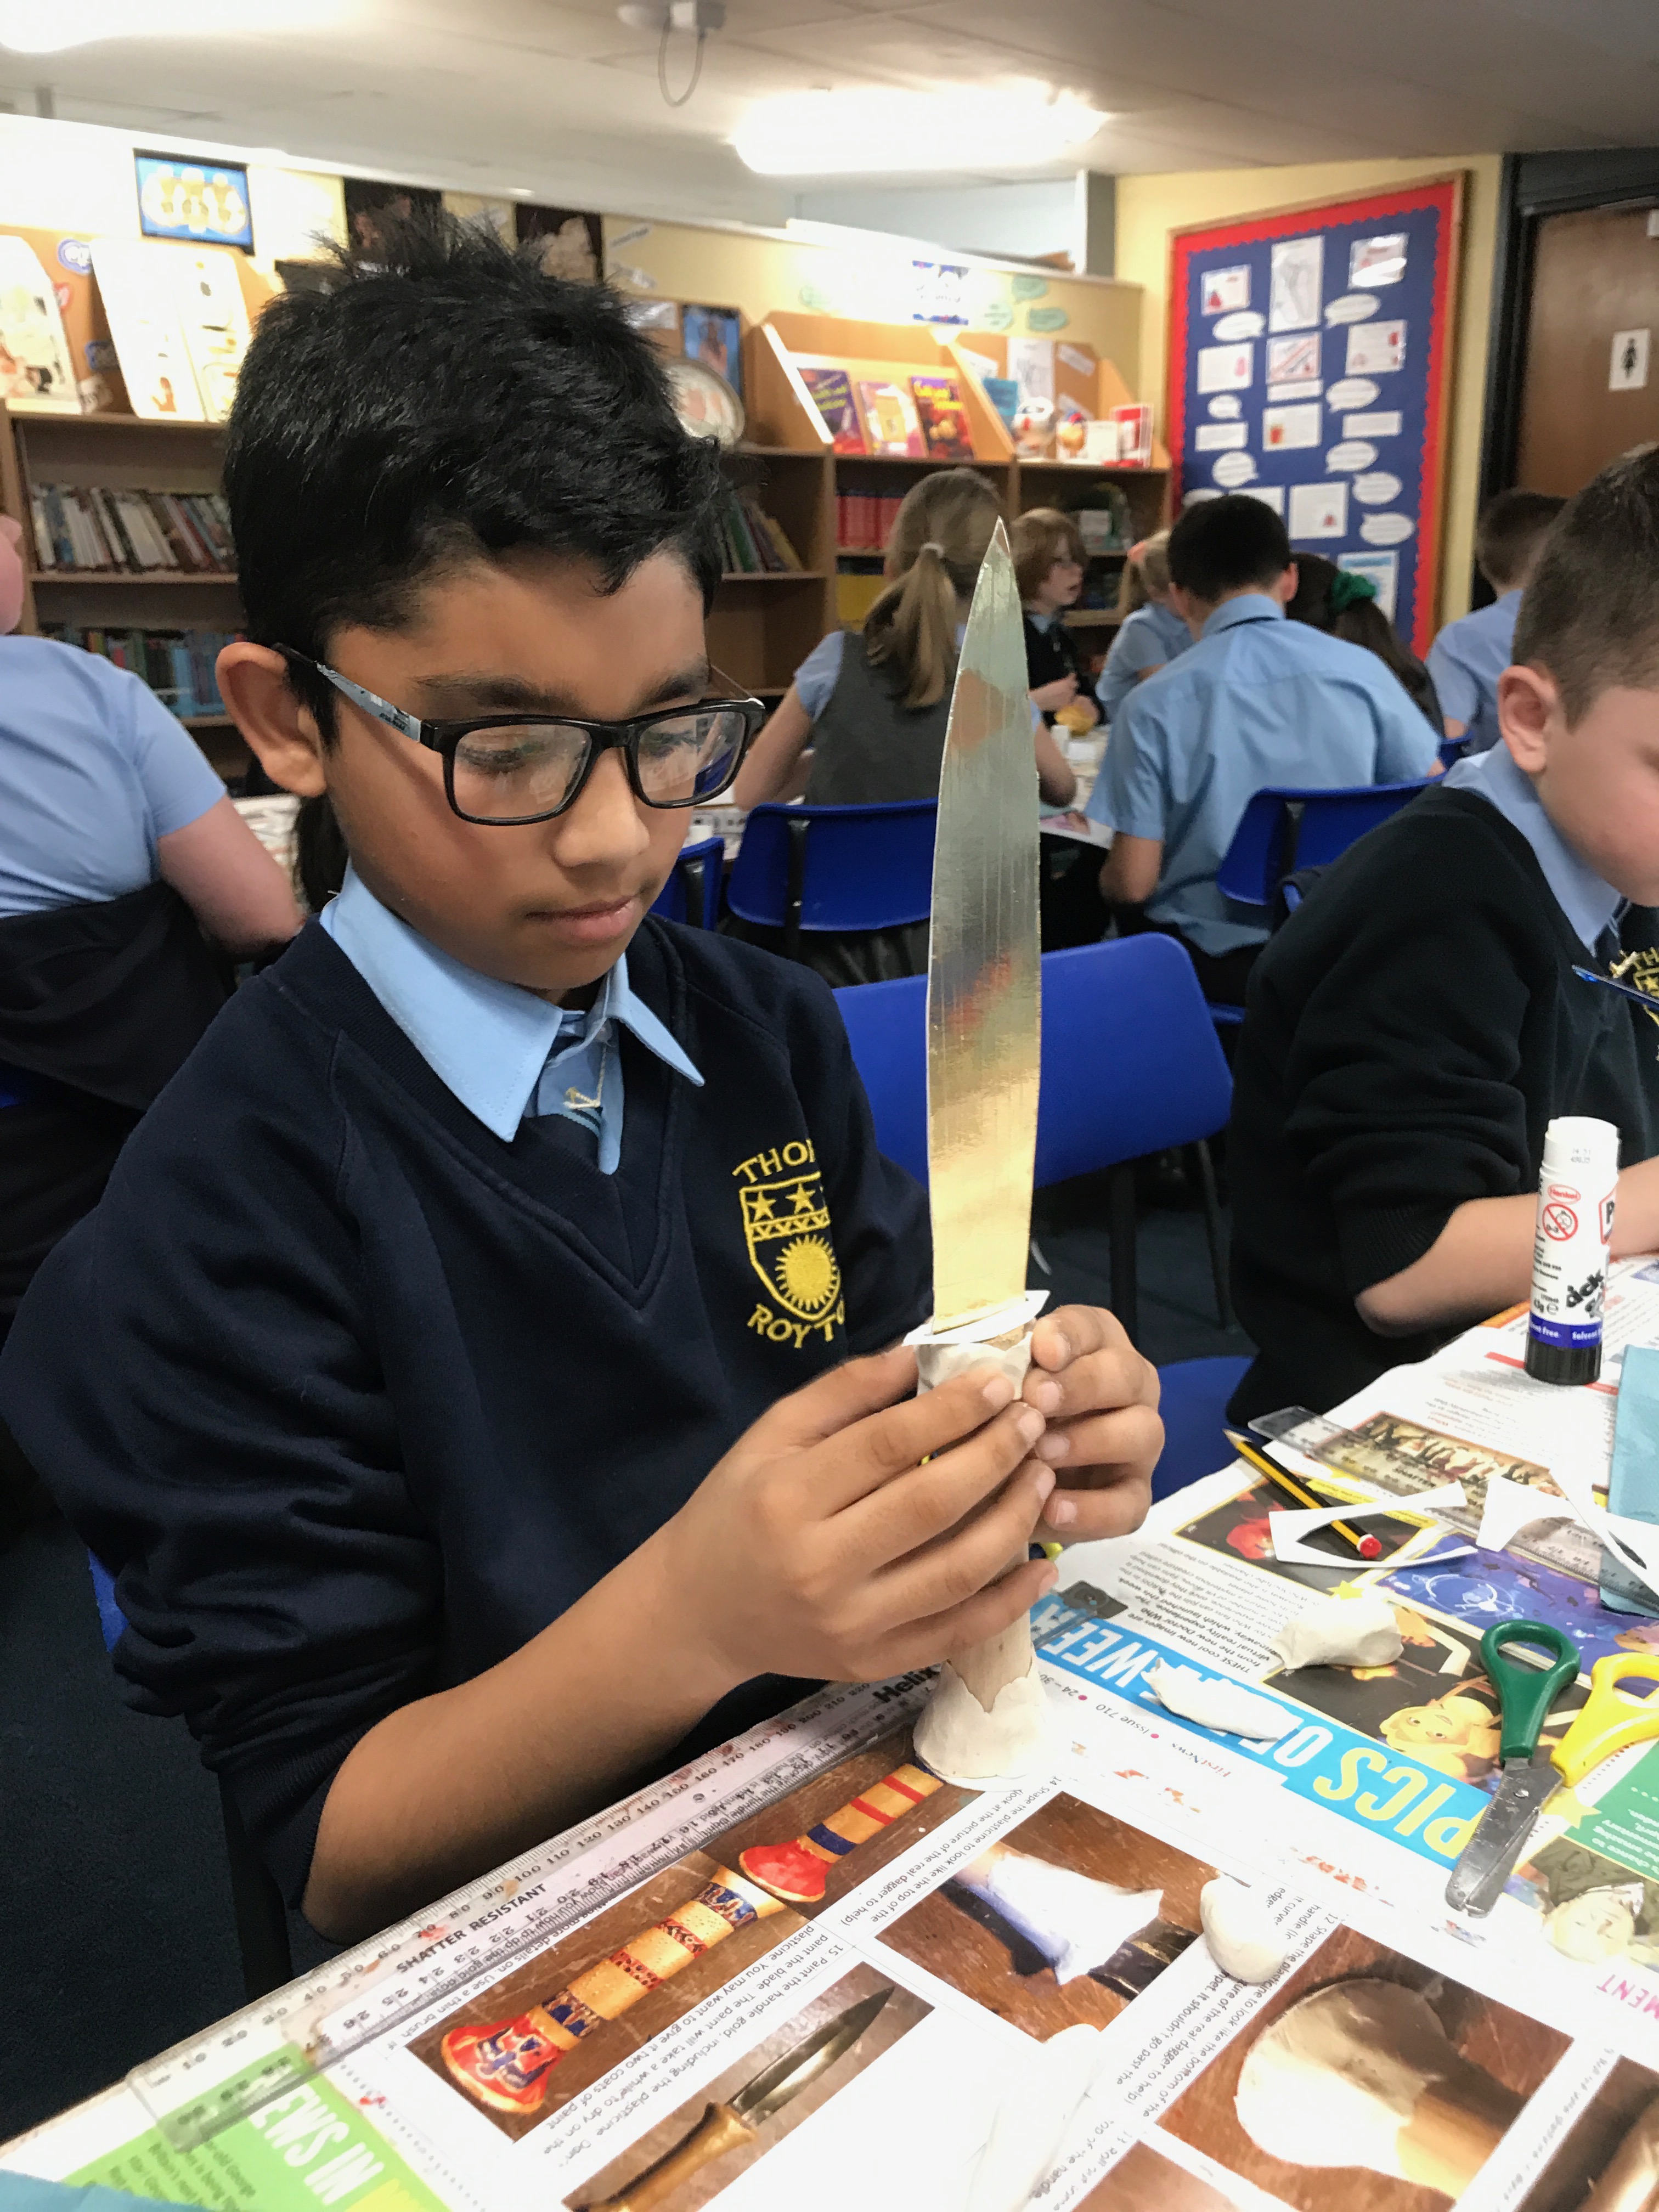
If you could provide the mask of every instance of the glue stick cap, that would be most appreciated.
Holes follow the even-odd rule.
[[[1540,1170],[1544,1178],[1571,1173],[1591,1180],[1603,1175],[1610,1178],[1617,1174],[1620,1134],[1617,1126],[1608,1121],[1589,1116],[1563,1116],[1552,1119],[1546,1130]]]

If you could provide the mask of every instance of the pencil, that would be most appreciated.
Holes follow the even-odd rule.
[[[1316,1510],[1327,1510],[1317,1498],[1301,1486],[1297,1480],[1236,1432],[1224,1430],[1225,1439],[1249,1465],[1303,1508]],[[1329,1524],[1334,1532],[1350,1544],[1364,1560],[1374,1560],[1382,1554],[1382,1542],[1374,1534],[1363,1534],[1344,1522],[1337,1521]]]

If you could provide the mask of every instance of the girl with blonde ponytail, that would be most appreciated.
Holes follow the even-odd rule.
[[[733,789],[734,802],[744,807],[803,794],[811,804],[854,805],[936,797],[959,642],[978,573],[1001,510],[992,485],[971,470],[957,467],[922,477],[901,505],[885,556],[886,583],[859,635],[836,629],[807,656],[778,708],[757,738]],[[1075,780],[1053,738],[1039,721],[1034,734],[1033,782],[1048,806],[1066,806],[1074,795]]]

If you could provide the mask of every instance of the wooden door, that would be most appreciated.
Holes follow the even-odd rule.
[[[1570,495],[1629,447],[1659,437],[1659,236],[1649,235],[1647,208],[1621,206],[1550,215],[1538,222],[1525,347],[1516,483],[1534,490]],[[1608,389],[1615,333],[1644,329],[1650,332],[1648,381],[1641,390]]]

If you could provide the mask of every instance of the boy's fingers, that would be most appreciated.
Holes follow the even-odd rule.
[[[1030,1453],[1042,1432],[1041,1415],[1018,1403],[1005,1409],[972,1436],[882,1484],[847,1506],[835,1532],[848,1571],[866,1575],[877,1572],[953,1529],[996,1492]]]
[[[1085,1487],[1056,1488],[1048,1500],[1037,1533],[1037,1540],[1073,1543],[1126,1534],[1140,1526],[1151,1504],[1151,1478],[1148,1471],[1126,1469],[1114,1480]]]
[[[1033,1367],[1055,1373],[1074,1360],[1103,1349],[1133,1349],[1121,1322],[1107,1309],[1072,1304],[1040,1317],[1032,1328],[1031,1346]]]
[[[1159,1415],[1148,1405],[1133,1405],[1113,1411],[1081,1416],[1058,1426],[1051,1425],[1033,1447],[1035,1455],[1054,1468],[1063,1485],[1075,1485],[1080,1469],[1152,1468],[1164,1446],[1164,1427]]]
[[[1127,1343],[1080,1354],[1059,1371],[1030,1370],[1022,1388],[1025,1401],[1044,1414],[1050,1423],[1128,1407],[1157,1405],[1158,1395],[1158,1370]]]
[[[909,1401],[878,1411],[817,1444],[805,1465],[814,1515],[827,1516],[842,1512],[915,1469],[924,1462],[945,1454],[993,1421],[1016,1395],[1007,1378],[989,1367],[975,1370]],[[1006,1466],[1017,1463],[1020,1451],[1015,1450]]]
[[[872,1596],[884,1625],[927,1619],[966,1601],[994,1580],[1026,1549],[1052,1484],[1049,1471],[1030,1461],[1021,1465],[994,1501],[950,1534],[901,1559],[872,1577]]]
[[[906,1399],[916,1386],[915,1351],[901,1346],[879,1353],[849,1360],[775,1403],[749,1432],[763,1447],[780,1450],[810,1448],[871,1414]]]
[[[962,1604],[896,1632],[884,1647],[884,1664],[890,1658],[892,1672],[902,1672],[956,1655],[1009,1627],[1059,1581],[1058,1570],[1048,1560],[1039,1559],[1018,1567]]]

